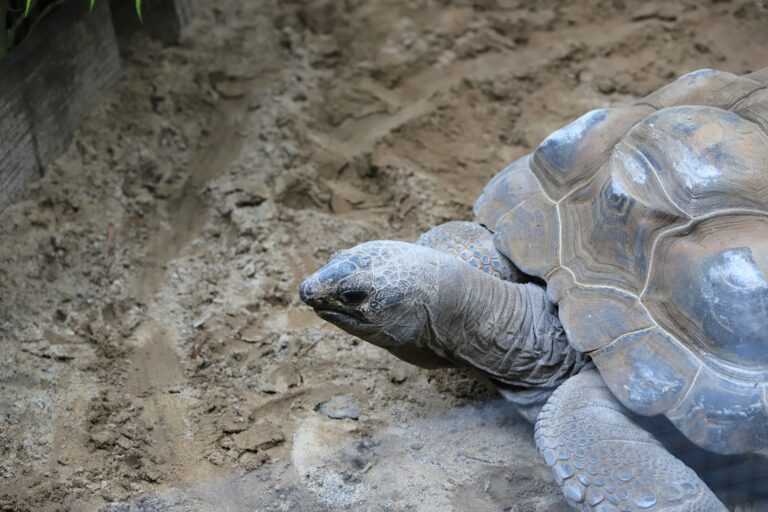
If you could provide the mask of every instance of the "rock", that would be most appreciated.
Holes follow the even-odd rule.
[[[224,99],[239,99],[245,96],[249,89],[248,81],[219,72],[214,72],[209,75],[211,85],[216,92]]]
[[[153,467],[149,467],[144,469],[140,476],[144,480],[151,483],[155,483],[159,482],[161,478],[161,474],[159,470]]]
[[[212,464],[216,466],[222,466],[226,461],[226,457],[224,453],[217,449],[208,455],[207,460]]]
[[[652,19],[656,19],[669,22],[677,20],[683,9],[683,7],[665,3],[657,4],[651,3],[649,4],[644,4],[634,11],[631,17],[631,20],[637,22]]]
[[[246,452],[256,452],[266,450],[281,444],[285,441],[285,437],[282,431],[270,423],[264,422],[252,426],[247,430],[233,436],[233,447],[241,453]]]
[[[390,382],[396,384],[400,384],[406,381],[409,373],[407,368],[402,365],[398,365],[390,370]]]
[[[353,397],[346,395],[342,395],[334,397],[328,401],[318,405],[315,410],[333,419],[348,419],[357,420],[359,417],[359,407],[356,401]]]
[[[316,34],[327,34],[332,32],[336,24],[341,19],[337,12],[337,3],[329,0],[322,0],[317,2],[308,2],[297,11],[297,16],[300,22]]]
[[[244,431],[248,428],[248,424],[243,418],[235,416],[224,416],[217,421],[219,426],[225,434],[234,434],[239,433]]]
[[[239,335],[241,340],[247,343],[260,343],[263,339],[263,328],[259,326],[255,325],[249,325],[240,330]]]
[[[240,458],[238,462],[240,467],[247,471],[251,471],[261,466],[270,459],[269,455],[263,452],[256,453],[252,452],[245,452]]]
[[[107,448],[114,445],[116,440],[114,434],[105,430],[95,432],[90,435],[90,439],[94,444],[95,448]]]
[[[297,370],[293,364],[289,362],[283,362],[271,369],[264,378],[263,382],[260,387],[261,391],[268,394],[279,394],[287,392],[289,388],[294,388],[299,386],[301,382],[300,376]]]

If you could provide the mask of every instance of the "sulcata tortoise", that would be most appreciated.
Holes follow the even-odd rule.
[[[532,152],[493,177],[475,204],[475,222],[452,222],[434,228],[414,243],[375,240],[339,253],[300,286],[300,296],[321,318],[414,364],[429,368],[457,365],[470,366],[487,375],[524,416],[535,423],[535,442],[570,505],[588,511],[672,510],[717,511],[726,509],[696,473],[671,453],[646,427],[645,417],[664,415],[693,444],[719,454],[747,454],[768,448],[768,69],[744,76],[711,70],[694,71],[628,107],[592,111],[549,136]]]

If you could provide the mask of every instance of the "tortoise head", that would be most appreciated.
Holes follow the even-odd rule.
[[[393,241],[373,241],[336,253],[327,264],[305,280],[299,287],[301,300],[313,308],[321,318],[356,336],[388,350],[402,359],[424,367],[446,366],[445,362],[425,347],[429,337],[430,309],[436,307],[438,277],[440,262],[446,255],[432,249],[409,243]]]

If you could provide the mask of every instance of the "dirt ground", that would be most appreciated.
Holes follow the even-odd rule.
[[[430,372],[414,368],[319,321],[297,298],[298,283],[336,250],[377,237],[414,240],[419,233],[445,220],[470,218],[472,202],[491,175],[531,149],[550,132],[588,110],[630,101],[689,71],[707,66],[742,73],[768,65],[768,3],[762,0],[639,3],[622,0],[306,1],[200,0],[199,16],[180,45],[168,47],[138,35],[126,50],[124,76],[85,123],[70,148],[0,221],[0,511],[302,510],[468,510],[555,511],[567,508],[533,446],[532,428],[471,373],[452,370]],[[737,510],[758,510],[759,505],[741,504]]]

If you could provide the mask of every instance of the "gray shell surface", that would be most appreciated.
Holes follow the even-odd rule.
[[[665,414],[687,437],[700,446],[721,453],[742,453],[768,447],[768,87],[768,69],[744,77],[710,69],[688,74],[627,108],[594,110],[549,136],[536,150],[493,177],[474,206],[477,220],[494,232],[496,247],[524,272],[545,279],[549,296],[559,307],[561,320],[574,347],[590,354],[613,393],[628,408],[642,415]]]

